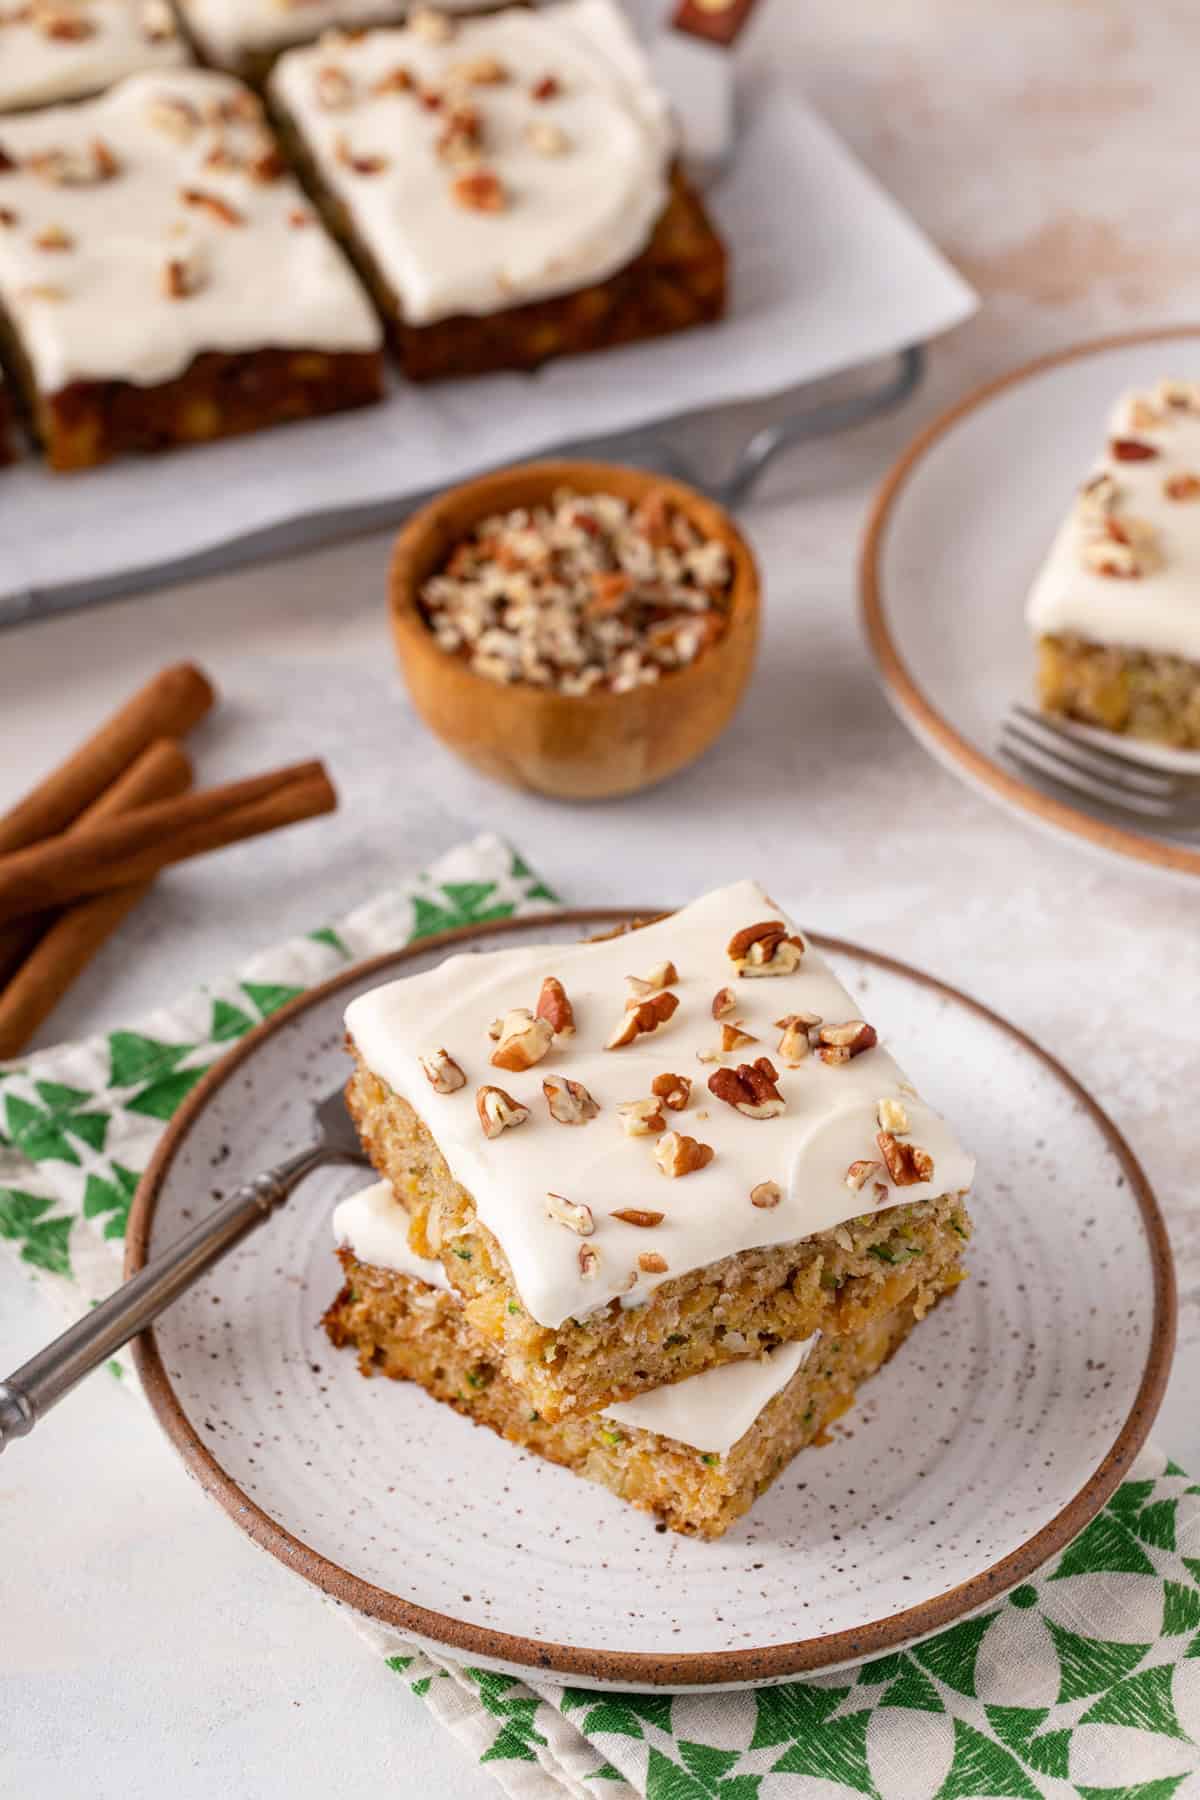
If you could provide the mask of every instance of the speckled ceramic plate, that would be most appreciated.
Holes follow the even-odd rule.
[[[1200,876],[1200,845],[1158,831],[1117,825],[1101,811],[1046,793],[997,757],[999,726],[1012,703],[1033,700],[1034,652],[1023,618],[1026,595],[1073,494],[1094,459],[1110,408],[1123,388],[1152,386],[1161,376],[1192,371],[1200,358],[1200,328],[1180,326],[1085,344],[1041,358],[977,389],[922,431],[886,478],[868,526],[860,567],[864,626],[890,700],[921,742],[948,768],[1000,803],[1049,830],[1108,854],[1178,874]],[[1147,762],[1200,774],[1200,753],[1163,751],[1130,743],[1125,748]]]
[[[319,1175],[139,1342],[139,1366],[157,1416],[201,1483],[257,1542],[339,1600],[431,1644],[502,1669],[551,1671],[587,1685],[729,1686],[835,1667],[932,1633],[1018,1583],[1079,1531],[1112,1492],[1146,1434],[1164,1388],[1173,1338],[1173,1284],[1164,1226],[1140,1169],[1110,1121],[1047,1053],[962,995],[889,960],[834,941],[824,946],[925,1092],[952,1118],[979,1158],[971,1280],[931,1316],[868,1389],[827,1448],[803,1453],[736,1527],[715,1545],[674,1537],[599,1488],[516,1450],[404,1384],[361,1378],[351,1353],[334,1353],[317,1323],[340,1283],[329,1230],[332,1206],[362,1178],[346,1169]],[[238,1046],[196,1091],[169,1133],[135,1201],[128,1242],[130,1270],[173,1241],[234,1180],[278,1160],[306,1139],[309,1103],[345,1077],[341,1011],[355,992],[444,955],[445,938],[360,968],[295,1003]],[[604,928],[617,914],[575,914],[450,935],[482,948],[516,932],[552,939]]]

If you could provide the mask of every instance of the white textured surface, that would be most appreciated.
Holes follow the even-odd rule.
[[[1184,1464],[1200,1470],[1200,1222],[1195,1195],[1196,931],[1186,892],[1030,833],[933,767],[877,696],[854,620],[853,543],[871,487],[916,426],[975,382],[1049,346],[1153,318],[1192,320],[1200,309],[1200,228],[1194,210],[1194,93],[1178,76],[1181,54],[1200,55],[1200,18],[1108,0],[1084,10],[1066,0],[1022,0],[1004,15],[938,0],[883,11],[776,3],[753,29],[747,55],[807,92],[989,296],[984,315],[937,350],[928,391],[901,417],[788,461],[746,515],[770,582],[766,650],[745,710],[720,749],[658,794],[575,813],[489,788],[427,740],[399,697],[380,632],[379,595],[387,546],[381,538],[0,639],[5,758],[0,793],[11,798],[140,678],[185,649],[213,666],[228,702],[198,741],[206,776],[214,780],[321,747],[334,756],[345,802],[341,817],[173,874],[78,987],[46,1038],[126,1021],[173,989],[325,914],[485,822],[514,834],[565,893],[597,901],[673,899],[769,854],[787,894],[810,893],[809,918],[939,970],[1043,1037],[1104,1100],[1142,1157],[1174,1227],[1184,1308],[1178,1369],[1155,1436]],[[0,1462],[0,1516],[23,1555],[6,1566],[5,1597],[24,1629],[0,1635],[0,1692],[23,1728],[6,1749],[5,1778],[34,1796],[86,1791],[97,1800],[203,1800],[252,1785],[256,1800],[305,1800],[385,1778],[422,1800],[495,1800],[496,1788],[288,1574],[229,1527],[114,1383],[100,1381],[68,1400],[42,1431]],[[57,1314],[31,1286],[0,1305],[0,1361],[13,1366],[57,1328]],[[746,415],[711,431],[717,467],[747,426]],[[1114,390],[1098,382],[1080,448],[1089,457],[1091,420]]]
[[[362,1380],[355,1358],[328,1351],[314,1324],[342,1281],[329,1252],[330,1203],[362,1179],[340,1168],[313,1175],[301,1200],[240,1246],[161,1320],[154,1335],[174,1392],[193,1430],[245,1494],[326,1561],[435,1615],[555,1646],[679,1656],[772,1646],[859,1628],[947,1593],[1019,1549],[1077,1495],[1113,1444],[1145,1370],[1152,1319],[1148,1247],[1129,1183],[1096,1124],[1031,1052],[957,1002],[905,976],[841,953],[840,974],[869,1004],[882,1036],[910,1039],[913,1072],[979,1150],[969,1281],[877,1376],[833,1444],[790,1465],[718,1544],[669,1536],[611,1495],[464,1422],[411,1385]],[[298,1139],[309,1108],[346,1070],[341,1015],[346,999],[370,985],[365,977],[319,1002],[268,1040],[219,1088],[182,1141],[159,1191],[149,1253],[176,1239],[209,1184],[254,1159],[272,1164]],[[470,1660],[497,1661],[497,1652],[477,1639]],[[544,920],[526,927],[531,943],[552,937]],[[569,947],[577,933],[568,925],[551,934]],[[434,949],[412,959],[417,969],[439,960]]]
[[[170,67],[185,60],[187,51],[174,30],[169,7],[160,0],[88,0],[72,9],[91,28],[87,35],[66,39],[50,35],[30,8],[23,17],[21,8],[8,10],[0,28],[0,112],[74,98],[97,92],[122,76],[141,69]]]
[[[214,109],[254,102],[238,82],[205,70],[132,75],[102,98],[4,121],[2,140],[10,156],[22,162],[58,153],[86,162],[100,139],[119,164],[111,179],[56,184],[24,166],[3,176],[4,201],[17,223],[0,231],[0,294],[43,392],[54,392],[77,380],[123,379],[148,386],[175,377],[202,351],[239,352],[270,347],[361,352],[379,347],[380,327],[344,258],[312,214],[293,176],[256,181],[249,167],[213,168],[208,159],[219,146],[249,164],[273,145],[260,120],[214,118]],[[195,291],[171,299],[163,287],[167,261],[180,260],[194,273]],[[66,232],[70,245],[49,251],[37,241],[48,230]],[[233,215],[218,218],[209,206],[184,201],[188,193],[207,197]],[[297,210],[308,219],[302,227],[292,223]]]
[[[244,55],[260,52],[273,52],[290,43],[306,41],[331,28],[397,21],[408,11],[407,0],[180,0],[180,11],[208,61],[236,69]],[[450,12],[471,6],[474,0],[440,0],[439,10]]]
[[[865,1211],[934,1199],[969,1187],[974,1164],[947,1121],[915,1095],[884,1040],[836,1068],[812,1054],[790,1069],[776,1051],[780,1015],[806,1013],[831,1026],[873,1018],[868,1000],[852,997],[820,952],[808,946],[795,973],[754,979],[737,977],[725,950],[736,931],[779,917],[793,933],[804,923],[780,910],[754,880],[743,879],[694,899],[671,918],[644,928],[632,946],[623,939],[564,947],[528,942],[446,959],[440,967],[382,984],[347,1007],[345,1025],[365,1064],[416,1110],[508,1257],[519,1296],[535,1321],[555,1328],[621,1297],[634,1306],[668,1281],[755,1247],[792,1242],[827,1230]],[[532,1012],[545,977],[559,977],[574,1009],[576,1029],[526,1072],[492,1067],[488,1025],[520,1007]],[[685,1110],[665,1113],[669,1126],[715,1152],[708,1166],[679,1178],[666,1178],[654,1160],[654,1139],[625,1135],[617,1108],[649,1095],[656,1075],[681,1074],[693,1084]],[[886,1099],[905,1105],[910,1131],[902,1135],[932,1157],[932,1178],[897,1189],[875,1160],[884,1196],[846,1187],[852,1162],[877,1159],[878,1105]],[[626,980],[669,961],[676,965],[675,1012],[665,1024],[618,1050],[605,1048],[629,995]],[[785,1108],[774,1118],[749,1119],[708,1091],[708,1076],[765,1055],[772,1058]],[[541,1084],[554,1077],[579,1081],[600,1109],[597,1118],[566,1128],[550,1116]],[[529,1112],[523,1123],[489,1140],[480,1127],[474,1096],[484,1085],[497,1085]],[[546,1202],[554,1192],[591,1210],[594,1265],[586,1275],[579,1266],[580,1236],[551,1216]],[[711,1015],[714,993],[733,982],[733,1019],[754,1042],[716,1061],[721,1031]],[[449,1095],[433,1091],[420,1065],[420,1056],[441,1046],[461,1065],[467,1083]],[[652,1229],[623,1223],[611,1211],[615,1205],[664,1215]],[[782,1188],[781,1203],[767,1210],[750,1204],[751,1190],[767,1180]],[[640,1273],[637,1257],[658,1252],[666,1263],[660,1275]],[[901,1020],[894,1045],[902,1056],[911,1035]]]
[[[417,27],[377,30],[347,41],[328,40],[287,53],[273,73],[271,91],[298,127],[324,184],[346,208],[357,236],[400,300],[402,319],[417,326],[461,314],[484,315],[604,281],[642,253],[665,206],[675,133],[665,101],[616,0],[563,0],[537,14],[521,6],[458,24],[445,43],[430,43]],[[447,161],[436,148],[447,126],[447,110],[427,111],[417,89],[441,96],[452,90],[480,115],[482,163],[502,181],[508,203],[494,214],[461,206],[451,190],[464,165]],[[464,88],[456,72],[478,59],[493,60],[505,74],[500,82]],[[331,108],[320,86],[321,73],[332,69],[346,82],[344,99]],[[563,135],[560,154],[540,152],[529,133],[555,129]],[[398,67],[417,85],[407,93],[379,87]],[[543,77],[556,79],[562,91],[544,102],[530,92]],[[364,173],[338,152],[342,146],[381,165]]]

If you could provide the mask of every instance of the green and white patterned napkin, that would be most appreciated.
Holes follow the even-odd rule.
[[[883,1657],[845,1674],[725,1695],[604,1695],[457,1667],[344,1610],[373,1649],[516,1800],[962,1800],[1175,1800],[1200,1796],[1200,1485],[1151,1450],[1102,1513],[1060,1558],[998,1605],[910,1651]],[[73,1318],[110,1292],[121,1278],[122,1240],[133,1190],[169,1118],[208,1067],[236,1040],[288,1000],[350,962],[453,926],[546,910],[556,898],[508,846],[485,835],[338,922],[259,956],[236,976],[186,995],[132,1029],[48,1050],[0,1070],[0,1245],[56,1292]]]

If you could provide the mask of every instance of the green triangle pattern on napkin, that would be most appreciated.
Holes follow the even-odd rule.
[[[1200,1795],[1200,1485],[1150,1449],[1107,1507],[1057,1561],[983,1613],[922,1644],[834,1676],[718,1695],[600,1694],[458,1666],[349,1614],[362,1636],[514,1800],[974,1800],[1189,1800]],[[193,991],[132,1028],[48,1050],[0,1069],[0,1249],[77,1317],[120,1281],[124,1231],[135,1186],[173,1112],[228,1046],[299,993],[354,961],[458,925],[550,910],[557,899],[510,847],[483,835],[337,922],[262,954],[231,978]]]

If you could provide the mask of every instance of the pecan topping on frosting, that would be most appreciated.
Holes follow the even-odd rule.
[[[741,1064],[737,1069],[723,1068],[714,1072],[708,1079],[709,1091],[749,1119],[766,1119],[777,1116],[785,1110],[785,1102],[777,1087],[778,1074],[768,1057],[760,1057],[752,1064]]]
[[[664,1072],[654,1078],[651,1084],[651,1093],[670,1109],[676,1111],[685,1109],[688,1103],[691,1087],[690,1079],[670,1072]]]
[[[1118,437],[1110,440],[1110,453],[1115,461],[1139,461],[1155,459],[1160,453],[1154,445],[1133,437]]]
[[[798,935],[789,935],[783,921],[769,920],[746,927],[732,937],[727,947],[727,954],[738,975],[745,977],[778,976],[793,973],[799,967],[805,948],[803,941]]]
[[[744,1029],[742,1020],[722,1023],[720,1048],[722,1054],[729,1054],[759,1040]]]
[[[883,1171],[884,1165],[878,1161],[866,1159],[860,1159],[851,1163],[846,1171],[845,1184],[852,1192],[860,1192],[867,1182]]]
[[[669,1266],[666,1260],[659,1252],[643,1252],[638,1257],[638,1267],[643,1273],[659,1274],[667,1272]]]
[[[718,990],[713,998],[711,1009],[713,1019],[720,1020],[729,1016],[736,1008],[737,1002],[733,989],[727,986]]]
[[[644,978],[632,975],[625,977],[630,990],[631,1000],[627,1001],[627,1006],[638,1003],[637,1001],[674,985],[680,980],[675,964],[669,959],[654,966]]]
[[[822,1023],[819,1016],[811,1013],[788,1014],[774,1022],[781,1034],[776,1052],[787,1067],[796,1068],[810,1055],[813,1036]]]
[[[671,992],[663,991],[646,1000],[633,1003],[608,1039],[605,1048],[612,1050],[627,1047],[640,1035],[653,1033],[670,1019],[679,1005],[678,997]]]
[[[462,1088],[466,1083],[466,1075],[460,1066],[444,1048],[438,1048],[420,1056],[419,1060],[422,1070],[436,1092],[446,1095]]]
[[[590,1207],[583,1203],[573,1201],[555,1192],[548,1192],[546,1212],[550,1218],[581,1236],[591,1236],[595,1229],[593,1213]]]
[[[821,1026],[818,1032],[818,1056],[830,1066],[844,1065],[856,1056],[877,1045],[878,1037],[873,1027],[861,1020],[852,1020],[841,1024]]]
[[[508,193],[496,172],[484,167],[475,167],[460,175],[453,183],[452,194],[457,203],[468,210],[490,213],[504,212],[508,204]]]
[[[655,1161],[663,1174],[672,1178],[679,1178],[702,1169],[712,1161],[715,1154],[711,1146],[704,1144],[689,1136],[674,1131],[670,1131],[658,1139],[654,1152]]]
[[[494,1066],[513,1072],[519,1072],[531,1068],[545,1056],[551,1045],[554,1033],[550,1022],[544,1017],[535,1018],[527,1009],[511,1009],[501,1020],[497,1046],[490,1059]]]
[[[889,1097],[878,1101],[877,1112],[878,1123],[881,1129],[900,1135],[906,1135],[910,1128],[907,1112],[902,1103]]]
[[[663,1212],[631,1208],[627,1208],[612,1212],[611,1217],[638,1228],[652,1228],[661,1224],[665,1216]]]
[[[556,1038],[565,1038],[575,1035],[575,1023],[572,1005],[560,980],[552,975],[543,980],[536,1008],[536,1017],[548,1022]]]
[[[625,1134],[630,1137],[653,1135],[666,1131],[666,1123],[662,1108],[663,1102],[655,1097],[622,1103],[616,1108]]]
[[[477,1091],[476,1100],[477,1111],[485,1136],[490,1139],[498,1138],[505,1129],[517,1127],[529,1118],[529,1109],[519,1103],[503,1089],[486,1084]]]
[[[901,1142],[891,1131],[879,1131],[876,1140],[892,1181],[898,1188],[932,1181],[934,1168],[933,1158],[924,1149],[907,1142]]]
[[[569,1125],[580,1125],[594,1119],[599,1113],[599,1106],[584,1085],[571,1079],[551,1077],[543,1080],[542,1087],[551,1115],[556,1121]]]
[[[751,1203],[758,1209],[772,1209],[778,1206],[782,1199],[782,1189],[779,1183],[769,1180],[757,1184],[750,1192]]]

